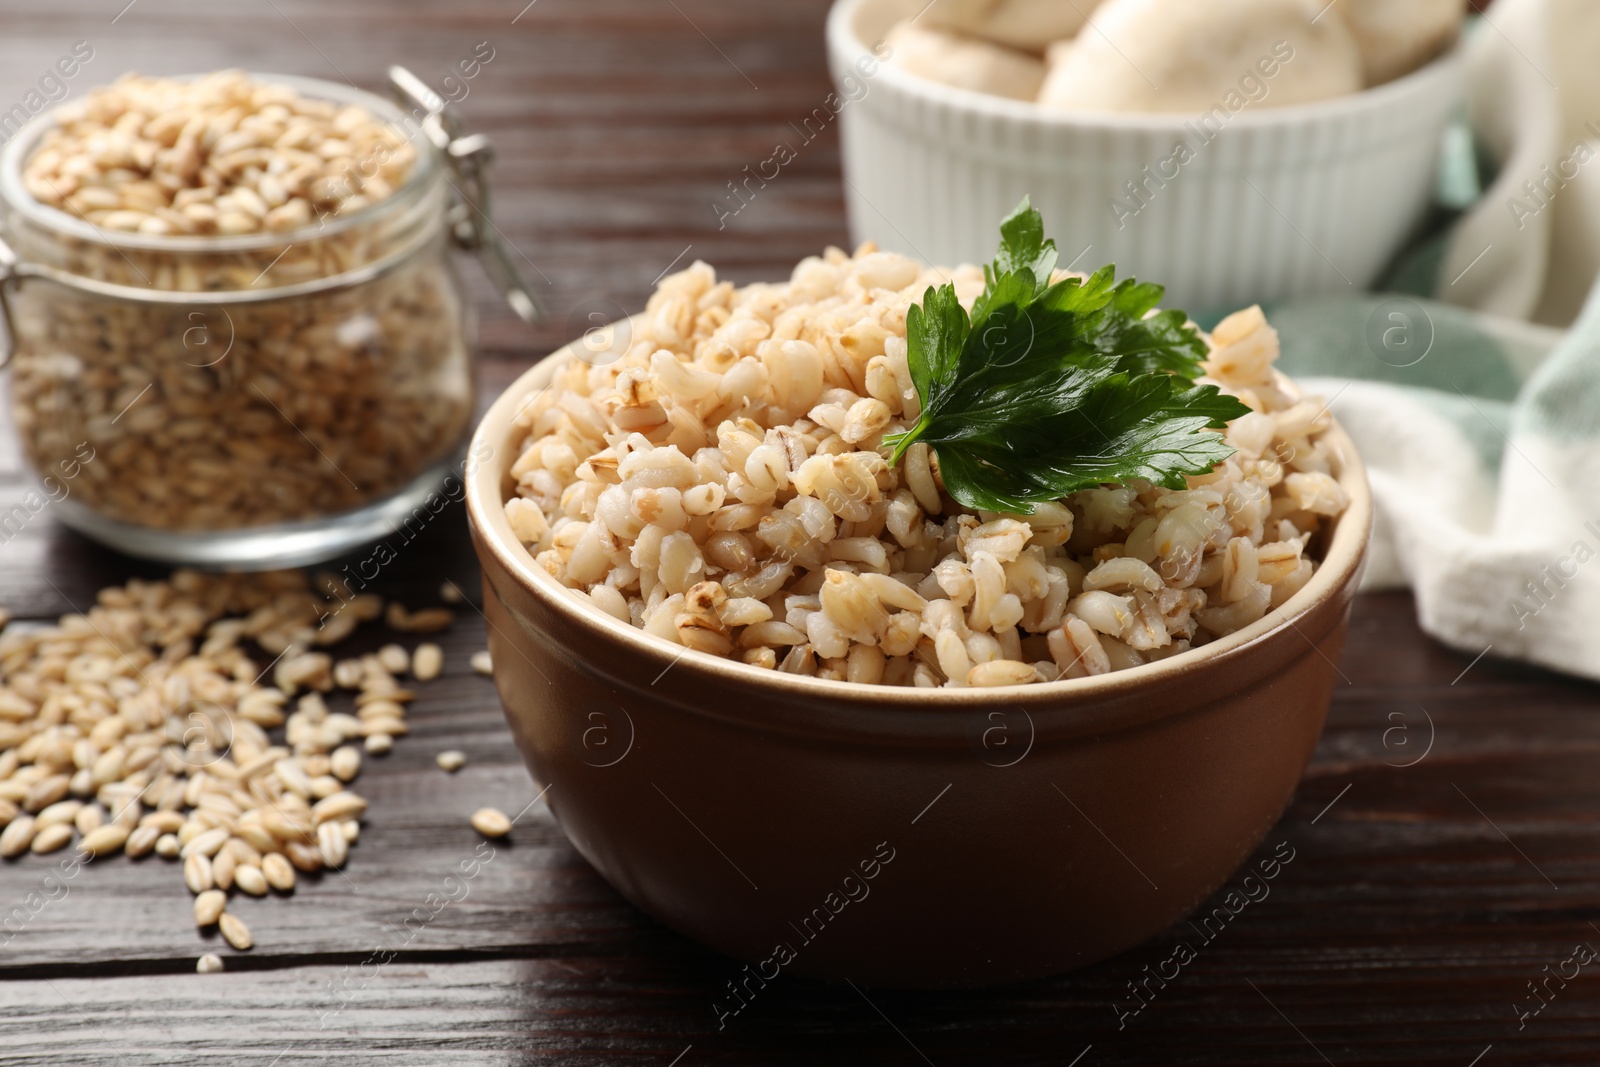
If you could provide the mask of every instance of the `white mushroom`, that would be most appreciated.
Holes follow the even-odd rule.
[[[1248,107],[1281,107],[1353,93],[1364,87],[1361,54],[1349,29],[1339,18],[1317,18],[1320,4],[1313,0],[1108,0],[1097,9],[1093,30],[1051,48],[1051,67],[1038,101],[1047,107],[1068,110],[1135,112],[1211,112],[1221,121]]]
[[[904,21],[895,27],[886,39],[893,52],[891,61],[899,67],[924,78],[964,89],[1023,100],[1035,99],[1044,80],[1046,67],[1037,57],[990,43]]]

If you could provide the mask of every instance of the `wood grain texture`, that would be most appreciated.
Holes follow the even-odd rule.
[[[1600,1059],[1600,979],[1590,966],[1520,1030],[1514,1006],[1582,940],[1600,946],[1600,852],[1593,830],[1600,803],[1597,688],[1440,647],[1419,634],[1410,597],[1388,593],[1360,599],[1328,728],[1303,785],[1258,859],[1286,841],[1296,858],[1211,941],[1185,923],[1121,957],[1047,982],[967,993],[901,995],[780,979],[721,1029],[713,1006],[739,968],[639,916],[595,876],[536,804],[448,907],[432,908],[449,874],[481,847],[465,816],[484,802],[516,814],[539,793],[512,749],[492,686],[465,666],[483,642],[483,620],[466,606],[445,640],[447,671],[415,704],[413,733],[358,780],[373,806],[345,874],[306,880],[292,897],[240,902],[258,944],[221,975],[193,975],[193,958],[219,943],[194,931],[178,870],[157,858],[96,863],[0,942],[0,1062],[8,1064],[300,1063],[977,1064],[1591,1064]],[[825,0],[554,0],[454,3],[280,0],[222,8],[194,0],[73,0],[51,5],[0,2],[0,111],[74,40],[91,40],[97,54],[74,91],[127,69],[166,73],[234,65],[380,85],[386,64],[401,61],[435,82],[480,40],[496,48],[460,109],[498,144],[499,221],[550,305],[551,319],[529,328],[501,309],[475,267],[463,267],[482,319],[484,399],[593,321],[635,311],[668,265],[702,257],[739,281],[782,277],[799,257],[845,240],[835,135],[814,143],[723,230],[710,206],[747,164],[763,159],[829,91],[821,43]],[[47,509],[0,549],[0,602],[25,619],[46,619],[88,603],[100,587],[159,570],[101,550],[60,527]],[[384,590],[414,605],[433,603],[442,577],[475,591],[476,575],[459,507],[445,512],[384,571]],[[0,917],[44,885],[51,857],[0,864]],[[1197,955],[1135,1015],[1130,989],[1183,942]],[[9,431],[0,432],[0,510],[26,490]],[[465,750],[470,764],[452,777],[432,764],[443,747]]]

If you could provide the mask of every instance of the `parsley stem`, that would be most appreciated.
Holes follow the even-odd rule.
[[[898,465],[911,445],[917,441],[927,430],[931,423],[930,413],[924,410],[915,426],[908,431],[894,436],[893,451],[888,464],[892,467]]]

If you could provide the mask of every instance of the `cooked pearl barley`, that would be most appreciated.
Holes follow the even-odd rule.
[[[1315,566],[1305,553],[1312,536],[1347,504],[1321,436],[1330,424],[1319,403],[1297,398],[1273,371],[1278,339],[1257,308],[1226,319],[1210,337],[1209,377],[1254,409],[1226,431],[1239,453],[1179,491],[1139,483],[1085,490],[1022,517],[965,511],[944,493],[933,449],[918,442],[895,469],[887,466],[881,437],[912,426],[921,412],[906,363],[905,314],[928,286],[951,280],[968,306],[984,286],[979,268],[933,271],[866,245],[853,258],[835,249],[798,265],[788,283],[735,290],[701,262],[660,282],[623,358],[603,367],[571,362],[523,407],[507,519],[538,565],[607,614],[670,642],[782,671],[869,684],[997,686],[1088,676],[1164,658],[1250,625],[1305,585]]]
[[[470,820],[472,827],[485,837],[498,838],[506,836],[512,829],[511,819],[498,809],[485,807],[475,811]]]
[[[1040,680],[1039,671],[1031,664],[1002,660],[996,660],[979,664],[969,670],[966,680],[967,685],[975,687],[995,687],[1027,684]]]
[[[448,750],[439,753],[436,758],[437,765],[446,772],[453,773],[459,770],[466,765],[467,759],[464,753],[456,750]]]
[[[218,955],[211,953],[207,953],[198,957],[196,967],[197,973],[205,974],[222,972],[224,968],[224,963]]]

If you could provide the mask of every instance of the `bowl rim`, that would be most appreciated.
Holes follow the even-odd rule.
[[[1239,659],[1251,647],[1295,636],[1317,647],[1297,624],[1358,579],[1363,567],[1373,522],[1373,501],[1363,461],[1336,418],[1326,432],[1341,461],[1336,477],[1351,499],[1346,510],[1335,522],[1321,563],[1306,586],[1260,620],[1228,636],[1159,661],[1090,677],[1003,687],[923,689],[850,682],[787,674],[684,647],[600,612],[539,567],[513,533],[504,506],[515,419],[530,395],[548,386],[556,371],[579,357],[579,339],[542,358],[510,384],[490,406],[472,436],[464,482],[469,521],[481,543],[524,590],[562,617],[564,622],[621,645],[660,666],[716,678],[731,686],[831,702],[844,699],[913,712],[965,712],[1000,701],[1035,711],[1069,711],[1087,701],[1108,700],[1176,681],[1186,674]],[[643,320],[643,313],[604,329],[632,328]]]
[[[983,115],[1031,126],[1062,130],[1165,132],[1179,134],[1208,111],[1158,113],[1099,111],[1054,111],[1033,103],[947,85],[917,76],[881,59],[855,31],[855,15],[863,6],[883,0],[834,0],[827,17],[826,32],[832,58],[851,67],[862,57],[870,57],[879,67],[867,80],[870,84],[885,78],[886,85],[903,94],[920,97],[956,112]],[[1468,39],[1463,31],[1452,46],[1416,70],[1391,81],[1337,97],[1280,107],[1262,108],[1248,107],[1230,115],[1228,129],[1273,129],[1316,121],[1332,121],[1400,106],[1413,97],[1462,78],[1466,62]]]

